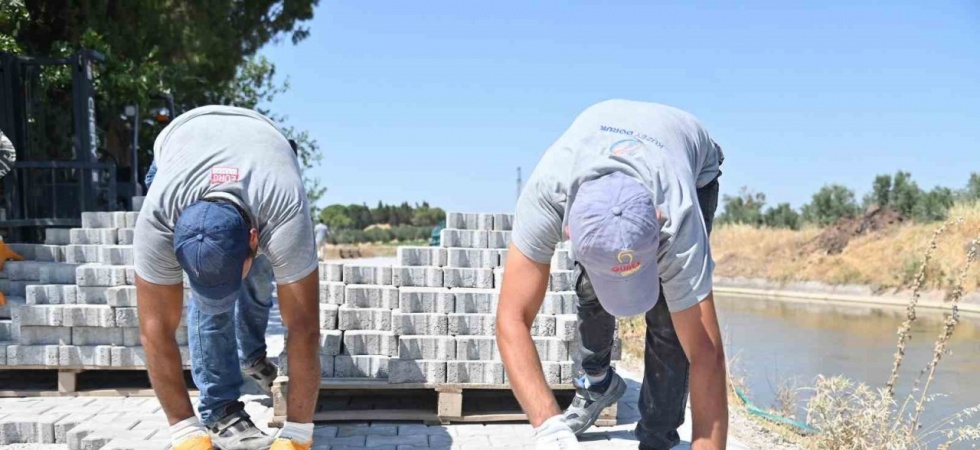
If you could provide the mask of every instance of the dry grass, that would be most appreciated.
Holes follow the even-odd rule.
[[[830,284],[865,284],[880,288],[907,288],[913,283],[935,224],[905,224],[852,239],[840,255],[828,255],[817,252],[803,253],[804,246],[821,232],[817,228],[808,228],[798,231],[755,228],[741,225],[719,226],[713,231],[711,239],[712,251],[716,264],[715,276],[761,278],[780,282],[801,281],[818,281]],[[928,266],[925,289],[947,289],[953,286],[964,251],[980,226],[980,204],[954,206],[949,216],[961,218],[962,222],[951,226],[935,251],[936,263]],[[970,292],[980,286],[980,270],[974,269],[967,276],[963,287]]]

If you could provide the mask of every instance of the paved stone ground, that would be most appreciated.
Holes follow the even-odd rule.
[[[21,450],[147,450],[164,449],[169,442],[166,420],[155,398],[85,397],[0,398],[0,449]],[[530,426],[525,423],[462,424],[445,426],[427,426],[415,423],[335,423],[316,426],[314,450],[362,449],[381,450],[406,450],[430,448],[452,450],[474,450],[500,448],[533,449]],[[641,376],[620,370],[628,384],[628,391],[619,404],[618,426],[606,428],[592,428],[579,439],[584,449],[634,449],[638,445],[632,432],[639,417],[637,406]],[[272,414],[270,398],[249,393],[243,397],[247,410],[264,430]],[[269,355],[278,355],[283,345],[283,328],[277,307],[272,312],[268,332]],[[682,439],[689,439],[691,434],[689,410],[688,417],[680,432]],[[739,449],[749,448],[731,440],[728,448]],[[684,443],[679,448],[685,449],[689,446]],[[243,389],[254,393],[255,389]]]

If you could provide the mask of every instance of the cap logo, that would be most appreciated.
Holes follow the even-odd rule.
[[[612,267],[612,271],[624,277],[632,274],[638,271],[642,264],[639,260],[634,260],[633,250],[628,249],[618,252],[617,259],[618,264]]]
[[[235,182],[239,180],[239,171],[237,168],[221,167],[214,167],[211,169],[210,182],[212,184],[220,184],[228,182]]]

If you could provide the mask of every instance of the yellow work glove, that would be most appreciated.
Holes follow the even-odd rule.
[[[182,440],[171,447],[174,450],[214,450],[212,442],[209,436],[205,435],[195,435]]]
[[[272,445],[270,450],[310,450],[312,445],[312,441],[305,443],[299,443],[289,439],[281,438],[277,438]]]
[[[8,247],[4,242],[0,242],[0,270],[3,270],[4,263],[8,260],[18,261],[22,261],[25,259],[23,257]]]

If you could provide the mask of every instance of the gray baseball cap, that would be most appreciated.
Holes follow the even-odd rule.
[[[604,309],[612,315],[623,317],[643,314],[652,308],[659,298],[660,280],[657,262],[660,228],[652,198],[646,186],[622,173],[615,172],[582,184],[573,200],[569,213],[569,231],[573,252],[578,262],[583,266]]]

